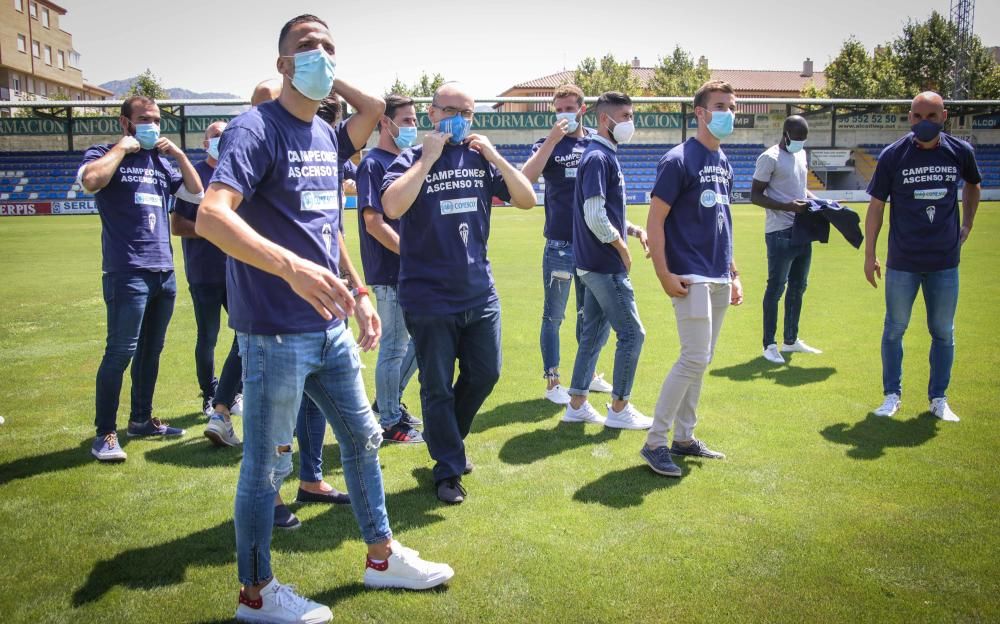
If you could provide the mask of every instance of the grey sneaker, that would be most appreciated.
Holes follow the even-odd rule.
[[[669,449],[664,446],[651,449],[644,445],[640,452],[641,457],[643,458],[652,470],[658,474],[670,477],[678,477],[682,476],[682,470],[673,462]]]
[[[241,444],[240,438],[236,435],[232,422],[228,420],[220,413],[214,412],[204,432],[204,436],[210,440],[213,445],[220,447],[228,447],[237,446]]]
[[[680,444],[675,440],[670,449],[671,453],[678,455],[683,455],[701,457],[713,459],[725,459],[725,454],[710,449],[700,440],[693,438],[689,444]]]

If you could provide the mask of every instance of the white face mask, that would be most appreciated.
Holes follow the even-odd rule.
[[[568,133],[572,133],[575,132],[579,125],[577,117],[578,113],[570,112],[563,113],[556,113],[557,121],[565,119],[568,123],[567,130]]]
[[[616,143],[628,143],[631,139],[635,130],[634,121],[630,120],[626,122],[614,122],[614,120],[609,117],[610,120],[616,124],[611,131],[614,139]]]

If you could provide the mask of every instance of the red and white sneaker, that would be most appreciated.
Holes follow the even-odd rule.
[[[310,600],[297,594],[291,586],[282,585],[274,577],[260,592],[260,599],[250,600],[242,590],[239,596],[239,605],[234,618],[239,622],[285,624],[326,624],[332,620],[332,612],[328,607]]]
[[[453,577],[454,571],[449,565],[422,560],[414,550],[404,547],[394,540],[392,544],[392,552],[387,560],[376,564],[369,557],[366,561],[366,568],[364,576],[364,583],[367,587],[378,588],[398,588],[416,590],[426,590],[446,582]]]

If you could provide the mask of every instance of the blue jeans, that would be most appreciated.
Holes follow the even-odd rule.
[[[362,381],[359,356],[352,335],[340,324],[324,332],[272,336],[237,333],[244,372],[243,454],[235,500],[235,526],[239,582],[245,585],[264,583],[273,576],[270,565],[270,547],[274,510],[274,500],[283,480],[291,471],[293,430],[304,392],[316,405],[332,426],[340,446],[345,479],[356,519],[366,544],[381,543],[391,538],[378,455],[381,431],[371,412]]]
[[[627,273],[607,274],[588,272],[579,276],[585,288],[582,318],[582,323],[569,394],[587,396],[599,355],[607,336],[607,324],[614,329],[617,337],[612,388],[613,400],[628,400],[630,395],[645,334],[639,315],[630,279]]]
[[[927,324],[931,339],[929,359],[930,375],[928,386],[928,399],[945,397],[950,380],[954,356],[954,323],[959,291],[959,273],[957,267],[936,272],[916,273],[887,269],[885,279],[886,313],[882,340],[883,388],[884,394],[901,394],[903,347],[902,340],[910,319],[912,308],[918,289],[922,289],[927,315]]]
[[[176,297],[176,282],[173,270],[161,272],[138,270],[133,271],[105,273],[102,278],[103,296],[106,304],[107,322],[107,335],[105,352],[96,376],[95,424],[97,435],[102,436],[115,431],[117,413],[124,372],[131,361],[131,402],[130,421],[145,422],[152,416],[152,404],[160,357]]]
[[[396,286],[374,285],[372,287],[377,299],[377,309],[381,322],[382,332],[375,372],[376,398],[378,402],[381,427],[387,429],[399,422],[402,417],[400,404],[404,390],[417,369],[415,348],[406,328],[402,310],[398,302]]]
[[[784,292],[785,298],[784,335],[783,339],[785,344],[794,344],[798,338],[798,327],[804,293],[807,287],[808,274],[810,269],[812,248],[811,243],[792,244],[792,228],[765,234],[768,265],[768,277],[763,299],[763,348],[774,344],[777,325],[778,304]]]
[[[466,465],[464,440],[470,431],[473,419],[499,379],[501,367],[501,312],[499,302],[494,302],[459,313],[443,315],[420,315],[404,312],[405,321],[414,342],[419,369],[420,392],[424,425],[423,435],[430,455],[436,462],[433,470],[434,482],[462,475]],[[454,375],[456,358],[459,368],[457,380]]]
[[[543,374],[548,377],[559,368],[560,360],[560,326],[565,317],[565,313],[570,291],[571,282],[575,289],[577,310],[579,317],[583,300],[582,285],[576,273],[575,258],[572,243],[566,241],[548,240],[544,249],[542,263],[544,297],[540,335],[540,345],[543,363]],[[581,327],[577,322],[576,335],[578,341]]]
[[[226,283],[213,284],[189,284],[197,328],[197,335],[195,349],[196,374],[203,398],[209,400],[216,396],[221,381],[215,378],[214,358],[216,345],[220,327],[222,308],[228,311]],[[241,376],[237,341],[234,336],[231,348],[223,366],[224,377],[228,366],[231,372],[230,384]],[[225,403],[230,408],[236,392],[235,387],[222,394],[232,394]]]

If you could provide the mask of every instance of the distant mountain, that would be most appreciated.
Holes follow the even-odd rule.
[[[168,88],[169,99],[234,99],[240,97],[231,93],[215,92],[201,93],[182,88]],[[243,111],[245,107],[207,106],[185,106],[188,115],[236,114]],[[135,82],[138,77],[132,77],[127,79],[109,81],[100,85],[101,87],[112,91],[115,97],[123,98]]]

